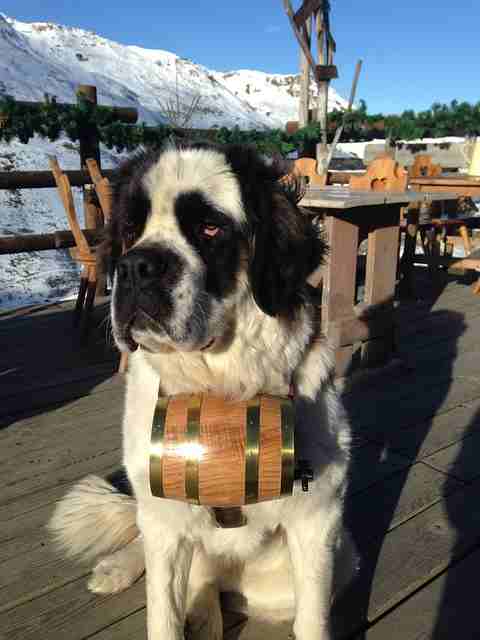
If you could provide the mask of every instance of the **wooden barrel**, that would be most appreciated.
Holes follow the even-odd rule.
[[[271,500],[291,495],[294,481],[294,419],[293,402],[289,398],[261,395],[252,400],[234,402],[208,395],[179,395],[159,398],[153,419],[150,456],[150,484],[152,495],[215,507],[231,507]]]

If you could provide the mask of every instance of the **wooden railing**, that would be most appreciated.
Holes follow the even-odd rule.
[[[92,181],[86,167],[86,159],[91,158],[96,159],[98,166],[101,167],[99,141],[97,128],[93,125],[84,127],[80,130],[79,145],[80,164],[81,170],[66,172],[72,186],[83,187],[83,194],[86,234],[88,239],[93,242],[100,234],[100,228],[103,224],[101,212],[95,193],[91,185]],[[60,230],[54,233],[5,236],[0,236],[0,254],[4,254],[68,248],[74,246],[73,235],[67,230]],[[52,188],[56,187],[54,177],[50,171],[13,171],[0,173],[0,189],[27,189]],[[114,119],[129,124],[134,124],[138,118],[138,111],[133,108],[112,106]],[[87,85],[79,85],[77,89],[77,102],[84,100],[97,105],[97,91],[95,86]],[[19,104],[31,107],[40,107],[42,103],[19,101]],[[115,171],[110,170],[101,172],[110,179]],[[60,103],[60,106],[74,106]]]

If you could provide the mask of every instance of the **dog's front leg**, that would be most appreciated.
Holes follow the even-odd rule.
[[[193,544],[184,537],[172,535],[167,536],[163,531],[153,530],[144,532],[147,593],[147,624],[149,640],[183,640],[186,612],[187,585],[193,551]]]
[[[328,514],[322,513],[322,518],[314,516],[290,525],[287,530],[287,538],[294,578],[295,600],[295,619],[293,628],[296,640],[330,640],[330,609],[332,600],[333,586],[334,557],[336,541],[340,525],[339,514]]]

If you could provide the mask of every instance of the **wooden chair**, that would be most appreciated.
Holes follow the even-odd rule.
[[[365,174],[358,176],[350,176],[349,185],[351,189],[373,191],[390,191],[401,192],[406,190],[408,181],[408,173],[401,165],[389,156],[380,156],[370,163],[367,168]]]
[[[415,157],[414,164],[410,168],[408,173],[410,178],[431,177],[437,177],[441,175],[442,171],[442,167],[438,164],[434,164],[430,155],[424,154],[425,155],[420,154]]]
[[[475,259],[472,255],[472,245],[467,224],[469,220],[464,216],[453,218],[442,218],[438,215],[471,209],[472,204],[465,198],[459,198],[446,203],[434,203],[424,206],[423,213],[428,213],[429,219],[424,221],[417,219],[412,228],[416,226],[420,236],[423,249],[427,259],[431,276],[435,277],[442,255],[442,244],[443,246],[443,258],[452,258],[455,241],[455,237],[461,236],[466,257],[473,257],[469,264],[475,265]],[[433,163],[431,156],[427,155],[418,155],[409,171],[409,178],[438,177],[442,174],[441,166]],[[473,293],[480,293],[480,288],[477,284]],[[418,219],[418,214],[409,217]],[[449,209],[444,207],[447,203]]]
[[[89,321],[94,302],[97,284],[97,263],[96,248],[90,246],[79,224],[76,213],[71,186],[67,175],[63,173],[55,156],[50,156],[49,162],[63,206],[65,210],[70,228],[77,246],[69,250],[73,259],[82,265],[80,285],[74,312],[74,327],[81,323],[82,334],[86,333],[89,327]]]
[[[328,175],[321,175],[317,173],[317,161],[312,158],[300,158],[294,161],[292,173],[297,176],[308,178],[309,186],[322,187],[326,186]]]
[[[110,222],[112,210],[112,189],[110,181],[107,177],[102,176],[101,172],[95,159],[87,159],[86,164],[96,192],[100,205],[104,219],[105,225]],[[128,354],[123,352],[122,351],[120,360],[119,369],[119,373],[126,373],[128,366]],[[125,251],[125,247],[123,247],[123,251]]]
[[[86,164],[95,189],[102,212],[105,224],[109,223],[111,217],[112,201],[112,190],[110,182],[108,178],[102,176],[101,172],[95,159],[90,158],[86,160]]]

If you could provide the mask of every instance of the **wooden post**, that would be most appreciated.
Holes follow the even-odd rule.
[[[299,126],[302,127],[307,125],[309,121],[310,84],[310,67],[308,59],[302,49],[300,51],[300,91],[299,114]],[[309,47],[311,42],[311,19],[308,19],[302,28],[302,33]]]
[[[333,64],[333,55],[336,45],[330,32],[329,17],[330,6],[328,0],[304,0],[295,14],[289,0],[284,0],[285,9],[295,35],[301,47],[301,69],[302,79],[300,101],[300,127],[308,122],[308,110],[304,106],[308,98],[305,86],[309,71],[305,68],[309,65],[314,75],[318,90],[318,102],[316,118],[321,124],[321,143],[317,145],[316,151],[318,172],[322,174],[326,173],[328,156],[327,137],[328,126],[327,122],[329,81],[338,76],[336,68]],[[315,63],[311,50],[312,22],[315,22],[315,29],[317,37],[317,46],[318,64]]]
[[[317,119],[321,126],[322,138],[322,143],[326,148],[327,142],[327,124],[328,102],[328,97],[329,81],[318,81],[318,106]],[[326,53],[324,15],[323,11],[316,11],[314,14],[316,24],[317,42],[318,64],[323,65],[332,64],[326,57]]]
[[[86,161],[89,157],[95,159],[99,167],[101,166],[100,161],[100,152],[97,127],[84,127],[80,132],[80,162],[82,171],[87,169]],[[93,230],[103,226],[103,219],[101,209],[98,202],[93,185],[88,184],[83,186],[83,200],[84,206],[85,228]],[[77,89],[77,102],[84,100],[92,104],[97,105],[97,91],[95,86],[87,85],[79,85]],[[104,295],[106,287],[106,279],[105,274],[98,271],[97,292],[100,295]]]
[[[81,167],[82,169],[86,170],[86,158],[94,158],[99,166],[100,168],[100,155],[98,138],[98,134],[96,128],[93,129],[89,128],[87,129],[83,129],[80,133],[80,145]],[[87,85],[79,85],[77,89],[77,102],[86,101],[94,105],[97,105],[97,91],[95,86]]]

